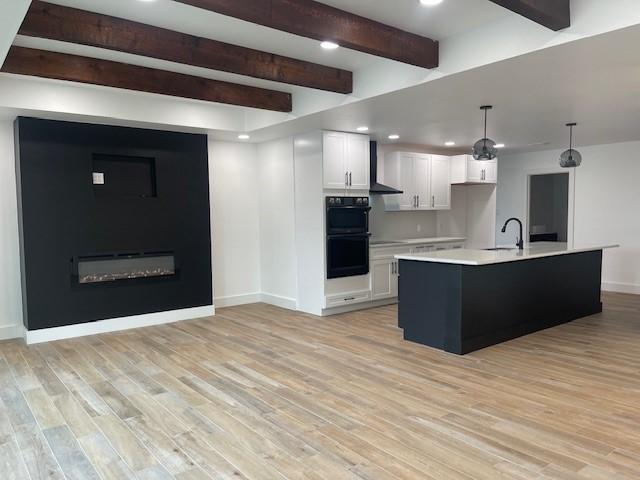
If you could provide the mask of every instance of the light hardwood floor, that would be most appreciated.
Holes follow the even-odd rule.
[[[27,347],[20,341],[0,342],[0,479],[253,479],[437,479],[640,479],[640,297],[606,294],[604,313],[461,357],[404,342],[397,327],[395,306],[320,319],[260,304],[219,310],[214,318]]]

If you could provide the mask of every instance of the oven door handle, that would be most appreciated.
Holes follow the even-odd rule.
[[[358,210],[369,211],[373,208],[371,206],[365,207],[367,206],[351,206],[333,207],[327,207],[327,211],[340,210]]]

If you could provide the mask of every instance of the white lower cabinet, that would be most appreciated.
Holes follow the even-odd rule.
[[[393,258],[385,258],[371,261],[371,286],[372,294],[371,296],[373,301],[396,297],[398,294],[398,288],[397,261]]]
[[[395,255],[406,254],[416,254],[425,253],[431,251],[438,251],[464,248],[464,242],[458,242],[454,243],[420,244],[402,248],[391,248],[373,249],[371,253],[370,269],[371,279],[371,301],[393,299],[398,296],[399,264],[399,260],[395,259]]]

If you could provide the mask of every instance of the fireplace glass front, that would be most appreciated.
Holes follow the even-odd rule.
[[[110,282],[132,279],[172,276],[176,275],[176,262],[173,254],[117,254],[105,256],[79,257],[77,263],[77,273],[78,283],[83,284]]]

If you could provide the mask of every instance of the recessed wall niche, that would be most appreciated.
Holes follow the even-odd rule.
[[[203,135],[55,121],[20,117],[15,124],[25,327],[30,330],[69,325],[106,319],[212,305],[211,249],[207,138]]]

